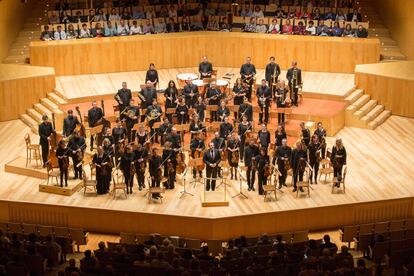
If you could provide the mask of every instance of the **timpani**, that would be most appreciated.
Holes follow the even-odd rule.
[[[186,83],[189,79],[193,80],[197,80],[199,76],[193,73],[180,73],[182,74],[178,74],[177,77],[178,86],[181,88],[183,88],[186,84]]]

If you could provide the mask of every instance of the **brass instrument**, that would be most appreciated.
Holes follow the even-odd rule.
[[[277,75],[277,67],[275,63],[274,65],[274,69],[273,73],[271,77],[272,81],[272,86],[276,86],[277,84],[277,79],[279,75],[278,73]]]
[[[118,104],[123,105],[123,102],[118,94],[116,94],[115,97],[116,101],[117,99]]]
[[[137,95],[141,102],[145,102],[145,97],[139,92],[138,91]]]
[[[159,116],[160,118],[161,114],[158,110],[158,109],[155,108],[154,110],[153,108],[147,116],[147,120],[149,121],[156,120]]]

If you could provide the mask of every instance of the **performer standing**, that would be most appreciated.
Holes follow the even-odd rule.
[[[211,78],[213,69],[212,65],[208,60],[207,56],[204,56],[201,63],[200,62],[199,67],[200,79],[209,78]]]
[[[52,124],[49,120],[48,116],[43,114],[42,119],[42,123],[41,123],[38,128],[38,132],[40,137],[39,145],[40,143],[42,154],[43,168],[45,168],[48,161],[49,149],[50,145],[49,142],[51,139],[51,135],[56,133]]]
[[[122,154],[120,162],[120,168],[124,176],[124,178],[127,190],[127,194],[132,194],[133,182],[134,177],[135,173],[135,169],[134,162],[135,156],[130,145],[127,145],[124,153]]]
[[[193,140],[196,135],[203,132],[204,133],[206,133],[206,129],[203,125],[203,124],[200,120],[198,115],[194,113],[192,123],[191,121],[190,126],[191,140]]]
[[[144,88],[140,91],[138,93],[138,97],[140,98],[141,102],[141,109],[148,109],[152,105],[154,100],[157,100],[157,94],[155,89],[151,83],[149,82],[148,81]],[[145,119],[145,117],[143,113],[141,117],[141,121],[142,123]]]
[[[244,163],[247,168],[246,176],[247,176],[248,191],[255,191],[254,185],[256,176],[256,157],[259,153],[259,149],[257,145],[256,146],[255,141],[254,139],[250,139],[249,144],[245,149],[244,158]]]
[[[78,116],[73,115],[73,110],[68,110],[67,113],[67,117],[64,119],[63,124],[63,136],[66,137],[70,137],[73,133],[77,126],[81,124],[77,117]]]
[[[167,142],[168,140],[171,144],[171,149],[177,152],[181,149],[181,136],[177,133],[177,129],[174,127],[173,127],[170,134],[167,138]]]
[[[150,63],[149,69],[146,73],[145,83],[152,83],[150,84],[154,87],[156,87],[159,82],[158,73],[155,67],[154,63]]]
[[[266,151],[266,154],[271,141],[271,135],[267,128],[265,124],[262,124],[261,128],[258,132],[257,140],[259,145],[262,150],[263,147]]]
[[[228,160],[230,167],[231,177],[231,181],[233,178],[233,174],[235,178],[236,181],[237,179],[237,169],[239,161],[239,156],[240,140],[236,132],[233,132],[230,137],[227,143],[227,148]]]
[[[286,103],[288,90],[287,89],[284,81],[279,82],[279,86],[276,90],[276,102],[277,108],[286,108]],[[281,124],[285,122],[285,113],[283,112],[279,112],[278,110],[278,124]]]
[[[293,192],[296,192],[297,188],[296,184],[297,184],[298,181],[303,181],[303,178],[306,166],[307,158],[307,152],[306,147],[301,141],[297,141],[296,143],[296,147],[294,148],[292,152],[291,163],[293,171]],[[303,192],[303,188],[300,188],[300,191]]]
[[[233,102],[234,106],[239,106],[244,103],[243,102],[244,96],[246,95],[246,91],[241,79],[242,78],[237,78],[236,82],[233,88]],[[237,121],[239,117],[237,112],[234,112],[234,116],[235,122]]]
[[[314,132],[314,134],[316,134],[318,136],[319,142],[321,145],[321,149],[322,159],[326,158],[325,157],[326,149],[326,139],[327,133],[323,126],[322,122],[318,122],[317,124],[317,128]]]
[[[174,189],[175,185],[176,167],[177,167],[176,152],[173,148],[172,150],[172,146],[171,142],[167,141],[164,146],[163,152],[162,155],[162,162],[164,166],[164,176],[167,178],[166,189]]]
[[[115,160],[117,165],[118,163],[118,159],[120,156],[121,151],[125,150],[124,149],[125,140],[127,137],[127,132],[125,128],[123,127],[121,122],[119,118],[116,120],[116,124],[115,126],[112,130],[112,136],[114,141],[115,149]]]
[[[134,125],[138,123],[138,119],[140,115],[140,112],[138,106],[135,106],[135,102],[133,98],[132,100],[131,98],[130,105],[125,108],[125,115],[124,119],[127,132],[127,136],[130,142],[135,140],[136,130],[133,130]]]
[[[203,156],[203,153],[205,149],[204,134],[202,133],[197,133],[191,141],[190,147],[191,151],[191,157],[194,158],[199,158]],[[202,177],[202,170],[198,170],[198,169],[194,167],[193,170],[193,178],[195,179],[198,171],[200,178]]]
[[[196,103],[194,107],[197,115],[199,116],[199,120],[202,122],[204,122],[206,106],[202,97],[198,97],[197,103]]]
[[[239,117],[239,121],[241,121],[243,120],[243,116],[247,116],[246,117],[249,122],[253,122],[253,110],[251,105],[248,99],[245,96],[243,104],[242,103],[239,107],[238,115]]]
[[[218,106],[220,102],[221,97],[221,93],[219,89],[217,88],[215,83],[214,82],[209,85],[211,86],[207,88],[206,97],[207,102],[208,100],[208,105],[211,105]],[[213,111],[213,109],[210,113],[210,121],[218,121],[217,111]]]
[[[297,67],[297,63],[298,62],[294,61],[292,62],[292,66],[287,72],[286,77],[288,81],[291,99],[293,105],[298,106],[298,92],[299,88],[302,84],[302,80],[301,71],[302,70]]]
[[[224,122],[224,120],[230,116],[230,111],[228,107],[226,106],[226,102],[225,100],[221,100],[220,103],[220,105],[217,111],[217,117],[218,121]]]
[[[240,73],[242,81],[248,85],[248,90],[246,94],[246,98],[247,97],[250,102],[251,100],[252,92],[252,88],[254,84],[254,78],[256,73],[256,69],[254,65],[251,62],[251,57],[247,57],[246,59],[246,63],[241,66]]]
[[[243,115],[243,119],[241,123],[239,123],[238,128],[238,133],[241,141],[240,146],[240,158],[242,162],[244,159],[245,147],[247,135],[252,131],[252,127],[251,123],[247,121],[247,117]]]
[[[282,141],[281,146],[278,146],[276,152],[277,161],[278,169],[281,175],[279,175],[279,187],[277,187],[281,190],[282,186],[286,186],[286,183],[287,173],[290,168],[291,164],[290,161],[292,156],[292,152],[291,148],[287,145],[287,140],[285,137]]]
[[[158,105],[157,100],[158,99],[153,99],[152,101],[152,105],[147,108],[146,116],[148,121],[148,124],[150,128],[150,136],[152,137],[151,142],[152,143],[158,143],[158,136],[155,132],[155,130],[153,127],[155,122],[160,122],[161,120],[162,111],[161,106]],[[155,134],[155,139],[154,136],[154,132]]]
[[[88,110],[88,124],[90,128],[96,127],[98,125],[102,123],[103,117],[103,112],[102,108],[98,107],[96,101],[93,101],[92,104],[92,108]],[[95,137],[95,135],[91,135],[90,138],[90,150],[93,151],[93,145]]]
[[[137,175],[138,187],[139,191],[146,187],[145,184],[145,177],[146,165],[148,156],[148,152],[147,151],[142,145],[143,144],[138,143],[136,148],[134,151],[134,160],[135,170]]]
[[[265,78],[271,90],[274,99],[276,96],[276,85],[278,82],[278,78],[281,72],[280,67],[276,62],[275,64],[275,57],[271,56],[269,60],[270,60],[269,64],[266,65],[265,72]]]
[[[215,192],[217,173],[218,175],[218,165],[221,160],[221,156],[219,151],[214,148],[214,143],[210,142],[208,150],[204,152],[203,156],[203,160],[206,166],[206,178],[207,176],[206,185],[206,190],[210,192],[210,189]]]
[[[233,131],[233,126],[232,124],[228,122],[228,117],[226,117],[225,116],[224,121],[220,126],[220,131],[219,129],[220,136],[221,138],[226,139],[230,138],[229,136]]]
[[[161,177],[161,173],[162,167],[161,169],[162,163],[162,159],[158,154],[158,148],[153,148],[152,151],[152,155],[150,159],[149,160],[149,170],[151,178],[151,187],[160,187]],[[157,199],[161,196],[158,194],[153,194],[153,198]]]
[[[170,108],[175,108],[177,105],[178,89],[177,91],[176,85],[174,81],[170,80],[167,87],[164,92],[165,102],[165,109],[166,113],[167,113],[167,109]],[[167,118],[168,118],[170,122],[173,122],[172,118],[172,114],[167,114],[166,114]]]
[[[193,84],[192,79],[188,79],[186,84],[183,89],[183,93],[185,97],[185,102],[187,106],[194,107],[199,96],[199,93],[197,85]]]
[[[95,154],[94,154],[92,162],[96,170],[97,192],[97,194],[106,194],[109,190],[112,173],[112,160],[110,156],[104,152],[103,148],[99,146],[97,149],[97,153]]]
[[[163,146],[165,142],[167,137],[171,132],[171,130],[173,126],[170,122],[168,118],[166,116],[163,120],[163,124],[161,125],[160,126],[157,131],[158,135],[159,136],[161,141],[160,142],[162,146]]]
[[[189,108],[186,104],[183,97],[180,97],[178,101],[178,104],[176,108],[177,124],[181,125],[183,124],[187,124],[188,122],[188,114]]]
[[[258,191],[259,195],[263,195],[264,194],[263,185],[267,185],[267,177],[268,177],[265,172],[270,161],[267,152],[266,148],[261,148],[259,154],[255,157],[256,166],[258,174]]]
[[[119,112],[122,113],[125,108],[129,105],[132,98],[132,94],[130,89],[127,88],[127,82],[122,82],[122,89],[119,89],[117,93],[114,98],[118,102],[119,106]]]
[[[264,122],[267,123],[269,122],[269,109],[271,102],[271,91],[269,87],[267,86],[266,81],[267,80],[263,79],[261,84],[262,85],[257,88],[256,95],[258,100],[258,104],[260,108],[259,120],[259,124],[263,124],[263,112],[264,114]]]
[[[342,170],[344,165],[346,165],[347,157],[346,150],[344,146],[343,147],[342,139],[338,138],[337,137],[335,144],[332,149],[331,161],[334,169],[334,177],[336,177],[337,181],[335,184],[336,187],[340,187],[340,183],[342,180]]]
[[[302,122],[300,123],[301,131],[300,136],[303,144],[307,146],[309,145],[311,137],[310,130],[307,128],[306,127],[304,122]]]
[[[60,172],[60,187],[63,187],[63,178],[65,178],[65,185],[67,188],[68,184],[68,171],[69,165],[68,150],[66,146],[66,142],[63,140],[61,140],[56,151],[56,155],[58,159],[58,163]]]
[[[315,133],[312,137],[312,141],[311,142],[308,146],[308,153],[309,163],[313,171],[311,171],[310,180],[311,185],[314,177],[314,180],[315,184],[317,184],[317,175],[318,177],[319,164],[321,156],[321,144],[319,143],[319,139],[317,135]]]
[[[86,148],[86,146],[85,139],[79,135],[79,133],[76,129],[69,141],[68,146],[70,150],[73,163],[74,173],[75,176],[74,179],[78,179],[76,178],[82,179],[82,163],[84,152]]]

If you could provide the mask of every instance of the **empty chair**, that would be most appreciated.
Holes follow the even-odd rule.
[[[409,219],[405,220],[405,229],[410,230],[414,230],[414,219]]]
[[[258,237],[256,236],[252,236],[254,237],[246,237],[246,241],[248,245],[256,245],[258,241]]]
[[[72,244],[75,243],[77,246],[78,252],[81,250],[79,250],[80,245],[86,245],[87,243],[88,232],[86,232],[82,229],[78,228],[70,228],[69,231],[70,236]]]
[[[405,221],[403,220],[393,220],[395,221],[390,221],[389,228],[390,231],[396,231],[404,229]]]
[[[23,231],[25,235],[29,235],[29,234],[33,233],[37,235],[38,233],[38,229],[37,225],[33,224],[27,224],[23,223],[22,225]]]
[[[394,252],[399,251],[407,248],[407,245],[406,240],[393,240],[391,241],[390,242],[390,248],[389,252],[392,257],[393,253]]]
[[[54,180],[57,182],[54,184],[58,185],[59,184],[59,180],[60,174],[59,170],[55,169],[57,170],[54,169],[50,162],[49,161],[46,165],[47,175],[47,180],[46,185],[48,185],[50,181],[52,185]]]
[[[55,227],[53,228],[54,234],[54,236],[57,237],[65,238],[69,238],[69,231],[67,227]]]
[[[373,235],[372,234],[368,234],[362,235],[360,234],[356,240],[355,238],[355,246],[356,250],[362,251],[364,256],[365,256],[367,252],[369,247],[371,244],[373,239]]]
[[[349,226],[345,226],[341,228],[343,229],[339,229],[340,234],[340,238],[341,242],[346,242],[348,243],[348,247],[350,247],[350,243],[354,241],[354,237],[355,238],[358,236],[359,226],[353,225]]]
[[[396,231],[390,231],[389,234],[389,238],[391,241],[400,240],[404,239],[405,237],[405,231],[403,230],[400,230]]]
[[[359,235],[362,235],[373,234],[374,230],[374,224],[372,223],[368,223],[370,224],[361,224],[359,227]]]
[[[258,245],[256,250],[256,254],[259,256],[266,256],[270,253],[269,252],[273,251],[273,245],[271,244],[267,244],[269,245]]]
[[[5,222],[0,222],[0,231],[1,229],[4,233],[8,232],[8,224]]]
[[[10,233],[23,234],[23,230],[22,225],[21,223],[15,223],[9,222],[8,225],[8,230]]]
[[[136,242],[136,235],[133,233],[129,233],[121,232],[120,235],[120,242],[124,244],[135,244]]]
[[[137,234],[136,237],[136,242],[139,244],[143,244],[148,241],[151,237],[151,235],[145,234]]]
[[[53,235],[54,231],[53,233],[53,228],[52,226],[38,225],[38,232],[41,237],[46,237],[48,235]]]
[[[36,161],[36,166],[40,166],[39,165],[41,159],[40,146],[39,144],[32,144],[31,141],[30,135],[27,133],[24,137],[24,138],[26,145],[26,167],[30,164],[33,159]]]
[[[381,263],[383,258],[386,254],[388,254],[390,246],[390,242],[388,241],[384,241],[386,242],[376,242],[373,247],[370,247],[371,255],[373,261],[377,264]]]

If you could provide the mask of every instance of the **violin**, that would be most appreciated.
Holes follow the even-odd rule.
[[[255,171],[257,170],[256,158],[254,157],[252,157],[252,170]]]
[[[203,156],[203,151],[196,150],[194,153],[194,158],[202,158]],[[204,170],[205,166],[204,161],[203,164],[196,167],[198,168],[195,168],[199,171],[200,171]]]
[[[232,151],[232,156],[231,161],[232,163],[237,164],[239,161],[239,151],[237,150],[233,152]]]

